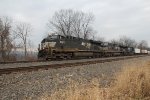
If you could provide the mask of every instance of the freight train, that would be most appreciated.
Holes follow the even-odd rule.
[[[53,35],[49,35],[48,37],[44,38],[39,46],[38,51],[38,58],[41,59],[47,59],[45,60],[52,59],[64,59],[81,58],[95,58],[104,57],[119,56],[123,56],[139,54],[146,54],[150,53],[150,51],[138,49],[138,48],[129,47],[121,45],[115,44],[110,43],[106,42],[97,41],[84,39],[71,36]]]

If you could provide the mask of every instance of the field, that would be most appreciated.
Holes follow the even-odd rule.
[[[143,66],[130,66],[126,67],[120,72],[115,75],[115,79],[110,85],[106,87],[102,87],[99,83],[97,79],[93,79],[90,84],[86,84],[80,85],[76,82],[74,81],[69,82],[72,83],[65,89],[56,91],[56,92],[50,95],[46,94],[40,99],[45,100],[150,100],[150,62],[148,63],[147,63]]]
[[[143,57],[125,60],[109,62],[106,63],[92,64],[81,66],[69,67],[56,69],[42,70],[35,71],[31,72],[27,72],[13,73],[0,76],[0,100],[56,100],[150,100],[150,90],[150,56],[146,56],[148,57]]]

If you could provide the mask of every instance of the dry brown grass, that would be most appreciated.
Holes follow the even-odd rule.
[[[114,97],[123,97],[137,99],[144,99],[148,97],[150,97],[150,66],[148,63],[146,66],[130,67],[132,68],[126,67],[128,68],[123,69],[123,71],[116,76],[116,82],[114,84],[114,88],[113,86],[112,90],[114,94]],[[148,99],[150,100],[150,98]]]
[[[95,79],[89,84],[83,85],[79,85],[75,82],[71,82],[71,85],[65,90],[60,90],[50,95],[47,94],[41,97],[42,99],[43,100],[150,100],[150,63],[143,66],[127,67],[123,69],[123,71],[117,74],[116,75],[115,80],[116,78],[115,83],[114,81],[112,85],[107,88],[100,87],[99,82]]]

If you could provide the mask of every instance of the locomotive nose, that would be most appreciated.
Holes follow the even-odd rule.
[[[38,53],[38,58],[42,58],[46,56],[46,50],[44,48],[42,51],[41,49]]]

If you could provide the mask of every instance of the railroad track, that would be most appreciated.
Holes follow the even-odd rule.
[[[28,63],[41,62],[49,62],[49,59],[48,61],[46,60],[34,60],[32,61],[2,61],[1,60],[0,65],[5,64],[12,64],[17,63],[15,64],[20,63]],[[69,59],[72,60],[83,60],[81,59]],[[53,61],[63,61],[59,59],[60,60],[50,60]],[[144,55],[140,55],[138,56],[142,56]],[[125,57],[127,56],[123,56],[121,57]],[[136,56],[137,56],[137,55],[136,54]],[[105,57],[104,56],[104,58],[105,58]]]
[[[122,60],[135,58],[140,57],[144,57],[142,56],[131,56],[127,57],[118,58],[104,59],[91,61],[77,62],[70,63],[56,64],[46,65],[42,65],[34,66],[24,67],[10,68],[0,69],[0,75],[5,74],[15,73],[19,72],[23,72],[38,71],[39,69],[42,70],[47,70],[51,68],[55,69],[68,67],[79,66],[92,64],[101,63],[109,62]]]
[[[6,61],[0,62],[0,64],[7,64],[20,63],[26,63],[39,62],[48,62],[45,60],[35,60],[31,61]]]

